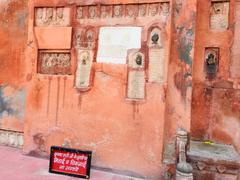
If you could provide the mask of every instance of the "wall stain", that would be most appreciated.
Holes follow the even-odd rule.
[[[23,119],[25,111],[25,104],[26,94],[24,90],[22,89],[18,90],[14,89],[12,89],[12,87],[6,86],[0,86],[0,118],[2,118],[6,116],[13,116],[18,118],[19,119]],[[11,88],[12,93],[9,95],[4,95],[7,88]]]
[[[50,100],[51,86],[52,77],[49,77],[48,80],[48,90],[47,103],[47,116],[49,114]]]

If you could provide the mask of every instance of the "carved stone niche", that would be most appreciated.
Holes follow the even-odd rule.
[[[147,4],[140,4],[139,7],[138,15],[139,17],[143,17],[147,15]]]
[[[84,28],[80,28],[75,30],[75,44],[76,48],[93,49],[96,47],[96,35],[95,31],[90,28],[90,29],[85,28],[83,29]]]
[[[88,16],[90,19],[94,19],[98,17],[98,7],[96,6],[89,6],[88,9]]]
[[[128,60],[128,67],[135,69],[142,68],[144,68],[145,63],[144,54],[136,50],[133,50],[133,51],[129,53]]]
[[[104,5],[100,7],[100,17],[103,18],[111,18],[112,16],[112,6],[108,5]]]
[[[127,5],[126,8],[126,16],[130,18],[134,18],[138,16],[138,5],[134,5],[136,4],[132,5]]]
[[[89,10],[88,6],[78,6],[76,10],[76,17],[78,20],[82,19],[87,18],[89,14]]]
[[[39,8],[35,8],[35,25],[38,26],[70,26],[71,22],[70,13],[70,8],[66,7],[55,7],[57,8],[49,7],[43,8],[37,7]]]
[[[39,51],[38,62],[38,73],[44,74],[59,75],[66,75],[71,74],[71,56],[70,52],[65,51],[63,52],[44,51]]]
[[[160,47],[158,48],[162,47],[162,39],[161,34],[162,36],[161,31],[161,29],[157,27],[156,27],[152,29],[150,35],[148,43],[149,48],[150,47]]]
[[[156,16],[160,14],[159,10],[160,12],[160,4],[158,3],[153,3],[149,4],[148,14],[149,13],[148,15],[151,16]]]
[[[114,5],[113,8],[113,17],[116,18],[121,18],[124,14],[123,9],[123,5]]]
[[[207,75],[207,79],[208,78],[210,79],[215,77],[217,73],[218,69],[219,59],[219,48],[213,47],[208,47],[206,48],[205,49],[205,71]]]
[[[229,23],[229,13],[230,3],[225,1],[214,1],[211,3],[211,7],[210,24],[210,28],[213,29],[218,29],[223,30],[228,29]]]
[[[163,48],[162,44],[161,33],[161,29],[157,27],[155,27],[150,32],[148,45],[149,49],[149,57],[148,76],[148,82],[155,83],[160,83],[165,81],[165,63],[166,61],[165,48]]]
[[[163,2],[165,3],[161,3],[160,6],[160,14],[164,16],[169,16],[170,10],[170,3],[168,2]]]
[[[145,97],[145,72],[143,68],[144,68],[144,54],[135,50],[131,52],[130,51],[128,58],[128,67],[129,65],[128,79],[127,98],[132,99],[138,99],[136,100],[144,99]]]
[[[91,74],[92,65],[93,59],[93,52],[88,50],[78,50],[77,55],[77,64],[76,79],[75,84],[76,88],[81,89],[88,88],[90,84]]]

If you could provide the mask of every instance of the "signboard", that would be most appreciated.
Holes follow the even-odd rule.
[[[90,178],[90,174],[91,160],[92,152],[90,151],[83,151],[74,149],[52,146],[51,149],[50,159],[49,170],[50,173],[64,174],[65,175],[83,178],[89,179]]]

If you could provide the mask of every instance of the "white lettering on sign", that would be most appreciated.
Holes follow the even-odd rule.
[[[137,49],[141,48],[141,34],[142,28],[140,27],[103,27],[100,29],[99,38],[99,42],[97,58],[97,62],[109,63],[120,64],[126,64],[127,55],[127,51],[130,49]]]

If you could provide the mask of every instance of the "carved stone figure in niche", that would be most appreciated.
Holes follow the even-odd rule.
[[[127,13],[127,17],[137,17],[138,13],[137,5],[129,5],[126,7]]]
[[[211,10],[210,27],[213,29],[226,29],[228,28],[229,16],[229,2],[213,2],[212,5]]]
[[[161,39],[161,30],[159,28],[155,28],[151,31],[150,36],[149,40],[150,38],[149,47],[156,46],[160,47],[162,46]]]
[[[216,75],[218,67],[219,49],[217,48],[206,48],[205,53],[205,68],[208,75],[208,77],[212,78],[213,77]]]
[[[69,53],[60,53],[44,52],[40,52],[40,57],[39,61],[40,63],[39,68],[40,66],[39,72],[45,74],[69,74],[71,69],[70,68],[71,62],[70,64],[71,58]]]
[[[82,19],[83,17],[83,7],[78,7],[77,10],[77,19]]]
[[[146,16],[147,9],[147,5],[146,4],[143,4],[139,5],[139,16],[142,17]]]
[[[117,18],[122,17],[123,11],[122,13],[123,9],[121,5],[115,5],[113,11],[113,16]]]
[[[165,16],[168,16],[169,15],[169,11],[170,7],[169,3],[161,3],[161,14]]]
[[[153,3],[155,4],[149,4],[149,14],[150,16],[154,16],[158,15],[159,5],[158,3]]]
[[[97,17],[97,6],[89,6],[89,18],[93,19]]]
[[[111,6],[101,6],[101,18],[107,18],[111,17]]]

